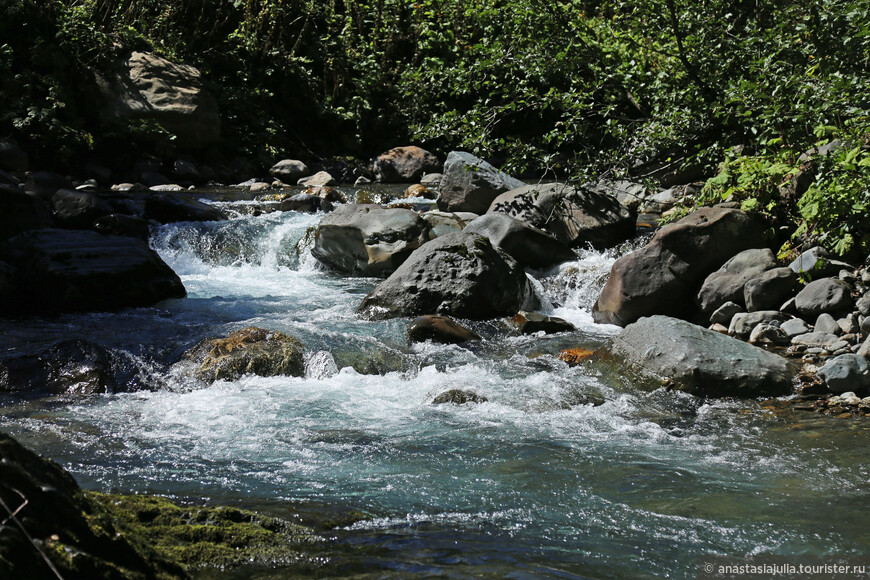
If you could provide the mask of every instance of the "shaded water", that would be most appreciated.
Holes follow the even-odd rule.
[[[320,267],[311,256],[305,233],[323,217],[290,212],[239,216],[227,222],[165,225],[153,232],[152,244],[182,278],[190,297],[138,310],[2,322],[2,351],[37,350],[57,340],[82,337],[112,349],[121,383],[134,392],[84,398],[27,401],[6,397],[0,427],[67,468],[86,489],[153,493],[276,510],[284,503],[313,511],[336,505],[368,514],[362,521],[330,532],[344,552],[324,562],[323,574],[425,574],[452,577],[695,577],[697,557],[712,554],[866,554],[870,541],[867,520],[870,440],[865,424],[791,413],[773,414],[754,402],[702,401],[679,393],[645,392],[608,367],[568,367],[556,358],[562,348],[599,345],[619,329],[594,325],[588,312],[616,255],[583,250],[576,261],[533,276],[549,311],[576,324],[577,332],[553,336],[512,337],[499,322],[471,323],[485,340],[469,347],[406,343],[405,320],[371,322],[358,319],[353,310],[378,280],[341,277]],[[253,324],[300,337],[310,353],[306,378],[248,377],[204,387],[176,360],[203,337],[220,335]],[[431,405],[432,398],[450,388],[471,389],[488,400],[476,405]]]

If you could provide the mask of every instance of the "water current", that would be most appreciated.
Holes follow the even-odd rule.
[[[342,277],[321,266],[310,254],[310,230],[323,216],[292,212],[249,215],[243,202],[215,202],[235,214],[231,221],[164,225],[152,231],[151,244],[182,279],[190,296],[148,308],[0,322],[2,352],[36,351],[58,340],[81,337],[111,349],[121,388],[118,393],[82,398],[4,399],[0,428],[68,469],[86,490],[157,493],[175,498],[280,511],[283,504],[314,512],[340,508],[362,512],[364,519],[330,531],[342,557],[324,559],[323,574],[338,575],[542,578],[695,577],[700,556],[759,554],[866,555],[870,541],[867,523],[870,440],[865,424],[792,411],[777,413],[756,401],[703,400],[663,390],[648,392],[611,368],[593,365],[570,368],[556,357],[563,347],[597,347],[619,329],[593,324],[589,311],[618,252],[577,251],[577,259],[551,271],[531,273],[548,312],[576,324],[576,333],[516,336],[498,321],[469,323],[485,340],[470,347],[407,343],[404,320],[369,322],[356,317],[354,309],[378,280]],[[182,353],[202,339],[253,325],[283,331],[304,341],[308,354],[306,377],[251,377],[202,385],[178,361]],[[488,400],[480,404],[432,405],[433,397],[453,387],[472,390]],[[282,578],[280,569],[260,575]]]

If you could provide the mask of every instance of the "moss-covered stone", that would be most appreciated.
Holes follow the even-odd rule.
[[[118,530],[145,543],[162,560],[176,564],[187,571],[205,568],[226,568],[254,564],[270,566],[285,566],[308,561],[304,549],[322,540],[308,528],[285,520],[231,507],[180,506],[164,498],[149,496],[88,493],[89,498],[104,511]]]
[[[202,379],[209,382],[221,379],[226,380],[234,380],[246,374],[252,374],[262,376],[274,376],[279,375],[304,376],[304,346],[299,340],[280,332],[254,327],[249,327],[235,332],[224,338],[208,339],[187,352],[187,358],[202,362],[196,374]]]

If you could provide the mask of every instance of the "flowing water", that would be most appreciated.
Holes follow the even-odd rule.
[[[592,324],[590,309],[617,253],[578,252],[578,260],[532,276],[549,312],[575,323],[577,332],[550,336],[514,336],[500,322],[470,323],[485,339],[469,347],[407,343],[404,320],[369,322],[355,316],[354,309],[378,280],[342,277],[323,268],[311,257],[308,233],[322,216],[280,212],[255,216],[241,214],[226,222],[169,224],[153,230],[151,244],[182,278],[190,296],[150,308],[2,322],[2,352],[36,351],[61,339],[85,338],[111,349],[122,392],[85,398],[5,399],[0,428],[67,468],[87,490],[142,492],[279,511],[282,504],[313,512],[338,508],[363,512],[364,519],[330,531],[341,557],[325,557],[321,574],[338,575],[545,578],[610,577],[694,577],[701,555],[762,554],[865,555],[870,544],[867,522],[870,441],[865,423],[770,411],[757,402],[702,401],[680,393],[644,390],[608,367],[593,365],[570,368],[556,357],[563,347],[598,347],[619,329]],[[196,382],[178,358],[199,340],[253,325],[282,331],[302,339],[308,350],[306,378],[250,377],[206,386]],[[452,388],[470,389],[488,400],[480,404],[432,405],[433,397]],[[215,202],[236,210],[244,203]]]

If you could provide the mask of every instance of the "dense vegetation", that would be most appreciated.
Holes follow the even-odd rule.
[[[38,161],[78,163],[82,156],[133,155],[145,148],[164,156],[176,153],[171,137],[158,126],[116,127],[98,117],[90,106],[94,74],[106,70],[125,50],[146,49],[198,66],[221,103],[226,147],[199,155],[245,157],[265,166],[280,157],[369,156],[389,147],[413,141],[439,153],[459,147],[505,163],[512,170],[548,170],[550,175],[629,174],[642,179],[681,169],[686,177],[715,174],[717,165],[727,158],[723,171],[705,190],[705,201],[735,197],[747,208],[767,212],[843,252],[862,241],[870,171],[865,143],[870,122],[870,0],[825,0],[761,2],[750,0],[665,0],[464,0],[19,0],[0,4],[0,73],[8,80],[0,94],[0,136],[15,136]],[[838,137],[848,144],[806,170],[818,178],[806,192],[783,186],[801,167],[800,154],[814,145]]]

